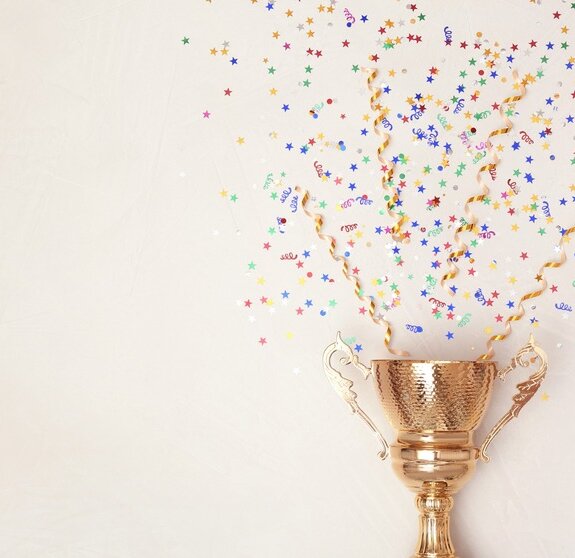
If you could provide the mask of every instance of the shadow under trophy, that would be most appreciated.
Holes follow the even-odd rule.
[[[453,496],[473,475],[477,458],[489,461],[486,450],[491,441],[508,422],[518,415],[523,406],[534,396],[545,376],[547,368],[547,356],[530,335],[529,342],[513,358],[509,366],[499,371],[493,361],[372,360],[371,367],[364,366],[338,333],[336,341],[325,348],[323,361],[325,371],[334,388],[355,413],[361,417],[377,437],[382,447],[379,456],[384,460],[390,453],[394,471],[408,488],[417,494],[416,501],[419,512],[419,538],[416,551],[411,558],[456,558],[449,531],[450,511],[453,506]],[[474,445],[473,436],[487,409],[495,377],[502,379],[517,366],[527,367],[539,360],[539,368],[525,382],[518,384],[512,407],[493,428],[479,448]],[[390,448],[382,434],[357,403],[357,394],[352,390],[353,382],[345,377],[331,365],[332,356],[338,352],[346,353],[339,363],[346,365],[352,364],[361,371],[365,379],[372,376],[380,400],[389,422],[398,432],[397,440]]]

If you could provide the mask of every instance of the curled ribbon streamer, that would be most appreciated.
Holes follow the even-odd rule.
[[[400,356],[409,356],[409,353],[405,351],[394,349],[390,346],[392,331],[390,324],[382,318],[376,317],[375,312],[376,306],[372,298],[360,294],[361,290],[361,285],[359,279],[355,276],[350,274],[348,262],[345,257],[336,254],[336,242],[335,238],[329,235],[322,233],[324,222],[322,216],[307,209],[307,206],[310,196],[308,191],[296,186],[295,190],[302,195],[302,209],[307,216],[313,219],[318,237],[322,240],[328,241],[329,245],[329,253],[334,260],[341,263],[343,275],[354,284],[354,291],[357,298],[361,301],[369,304],[369,314],[371,319],[375,324],[384,326],[386,330],[384,341],[387,350],[392,354]]]
[[[520,320],[525,314],[523,305],[524,301],[538,297],[547,289],[547,281],[544,275],[545,268],[556,268],[561,266],[565,263],[566,259],[565,251],[563,245],[565,241],[571,234],[575,232],[575,226],[564,231],[559,246],[561,254],[559,260],[550,260],[543,264],[540,268],[537,275],[543,282],[542,288],[529,292],[521,297],[518,307],[518,312],[509,316],[505,322],[505,332],[491,336],[486,343],[487,348],[487,352],[480,356],[477,360],[487,360],[491,359],[494,353],[493,342],[497,341],[501,341],[505,339],[512,333],[511,322]]]
[[[381,95],[381,89],[372,85],[378,74],[378,69],[361,68],[368,73],[367,86],[372,93],[370,100],[371,109],[378,114],[373,123],[374,131],[376,135],[384,138],[377,150],[377,158],[382,164],[382,168],[385,169],[382,178],[382,189],[388,194],[389,198],[386,205],[388,215],[395,221],[391,231],[392,238],[396,241],[405,243],[409,242],[409,237],[401,233],[401,228],[407,220],[406,216],[399,215],[393,208],[399,198],[396,189],[392,187],[389,183],[393,178],[394,172],[394,163],[383,158],[383,152],[388,146],[390,142],[390,134],[381,130],[380,125],[386,117],[385,113],[380,104],[376,102]]]
[[[504,121],[505,126],[491,132],[488,137],[487,146],[492,162],[486,164],[480,167],[476,175],[476,181],[481,189],[481,194],[473,196],[467,199],[464,207],[464,211],[466,216],[466,224],[459,226],[454,233],[454,241],[457,245],[459,249],[450,253],[447,259],[449,270],[441,279],[441,286],[452,295],[456,294],[452,290],[445,287],[445,282],[454,279],[457,275],[459,270],[454,260],[464,256],[467,250],[467,245],[460,238],[460,233],[474,231],[476,227],[477,220],[475,216],[469,208],[470,204],[484,201],[491,191],[481,177],[481,174],[486,171],[493,172],[496,168],[500,160],[493,148],[492,142],[490,141],[492,137],[509,133],[513,126],[512,122],[507,116],[503,110],[504,106],[521,100],[525,93],[525,87],[523,81],[517,82],[518,73],[513,71],[513,78],[515,83],[519,83],[520,94],[511,96],[504,99],[500,105],[499,110],[500,117]]]

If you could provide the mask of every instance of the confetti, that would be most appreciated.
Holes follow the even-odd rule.
[[[512,128],[512,123],[502,110],[504,106],[521,100],[525,92],[525,88],[521,83],[521,91],[520,95],[512,96],[505,98],[499,107],[499,113],[505,124],[505,127],[494,130],[489,134],[487,142],[488,150],[492,157],[492,162],[481,167],[478,171],[476,176],[476,180],[481,190],[481,194],[473,196],[467,199],[465,203],[464,209],[466,217],[466,223],[457,228],[454,235],[454,241],[458,245],[459,249],[450,253],[447,259],[450,269],[441,279],[441,284],[445,289],[445,283],[455,278],[458,273],[458,269],[454,262],[465,255],[468,247],[458,236],[463,232],[470,232],[475,230],[477,222],[476,218],[469,208],[469,205],[473,203],[484,202],[489,194],[490,190],[482,179],[481,174],[486,171],[491,173],[495,172],[499,161],[497,154],[493,150],[491,139],[496,136],[509,133]],[[513,72],[513,80],[517,81],[517,73]],[[453,290],[448,292],[454,294]]]
[[[485,359],[493,356],[493,342],[509,337],[513,321],[528,317],[531,329],[554,324],[552,315],[567,321],[572,314],[575,281],[562,282],[564,273],[548,287],[543,273],[547,267],[563,266],[575,201],[575,184],[569,183],[568,168],[575,165],[574,52],[569,40],[575,12],[556,2],[526,5],[522,29],[508,28],[504,37],[491,36],[491,29],[470,29],[434,10],[425,14],[417,4],[355,7],[326,2],[318,6],[289,0],[282,2],[246,1],[246,16],[258,15],[249,49],[239,30],[230,28],[228,37],[215,35],[199,49],[214,68],[212,79],[202,85],[201,103],[194,109],[205,136],[230,163],[230,174],[222,172],[217,185],[231,232],[258,229],[243,257],[258,269],[247,269],[247,282],[237,296],[249,322],[256,320],[265,329],[250,333],[261,346],[298,339],[317,320],[353,320],[338,295],[342,281],[314,255],[314,238],[298,216],[300,209],[315,222],[317,236],[329,243],[330,254],[350,277],[362,306],[352,309],[358,318],[380,319],[420,351],[428,350],[431,358],[447,344],[477,345],[472,336],[489,339]],[[362,70],[367,73],[368,92],[342,85]],[[214,24],[226,8],[214,2],[209,8],[205,28],[222,29]],[[536,290],[529,286],[533,276],[540,276]],[[213,236],[226,234],[223,221]],[[538,260],[548,262],[538,271],[533,267]],[[282,328],[272,327],[272,321],[282,321]],[[540,308],[549,298],[549,312]],[[312,183],[308,190],[295,185]],[[535,26],[546,15],[544,27]],[[356,338],[359,348],[368,345]]]
[[[565,241],[569,242],[571,234],[575,232],[575,225],[564,232],[559,245],[560,251],[560,255],[559,260],[551,260],[544,263],[540,268],[536,276],[536,280],[542,282],[542,286],[538,289],[527,293],[522,296],[518,304],[518,312],[509,316],[505,322],[505,332],[501,334],[497,334],[489,338],[487,342],[487,352],[481,355],[477,360],[487,360],[492,358],[494,352],[493,347],[493,342],[497,341],[501,341],[507,338],[511,333],[511,322],[520,320],[524,317],[525,313],[523,302],[540,296],[547,289],[547,281],[544,275],[545,268],[557,268],[562,266],[566,261],[566,257],[563,245]]]
[[[409,356],[408,352],[392,348],[391,344],[392,330],[390,324],[381,317],[375,315],[376,306],[372,298],[361,295],[361,284],[358,278],[349,272],[349,265],[345,257],[336,254],[336,242],[334,237],[322,233],[323,221],[321,215],[312,212],[307,209],[307,205],[309,200],[309,192],[302,190],[299,186],[295,189],[302,194],[302,207],[307,216],[313,219],[317,236],[322,240],[327,240],[329,243],[329,251],[332,258],[336,261],[341,263],[343,273],[346,279],[350,281],[354,284],[354,292],[357,298],[362,301],[368,303],[369,308],[368,311],[370,317],[375,324],[383,326],[386,330],[384,340],[385,348],[392,354],[399,356]]]
[[[382,144],[378,146],[377,153],[378,160],[382,163],[382,169],[384,173],[382,177],[382,189],[387,192],[386,201],[387,213],[396,220],[392,228],[391,236],[395,240],[403,242],[408,242],[409,238],[401,234],[401,228],[408,218],[403,215],[398,216],[394,209],[399,198],[397,192],[391,185],[394,173],[394,168],[393,163],[383,158],[383,152],[388,147],[389,143],[390,134],[382,131],[380,126],[383,122],[385,128],[393,129],[393,127],[386,118],[386,112],[376,103],[381,95],[381,89],[372,85],[379,72],[375,69],[366,70],[369,74],[367,81],[368,87],[372,94],[370,100],[371,109],[375,112],[379,112],[373,123],[374,130],[376,134],[383,138]]]

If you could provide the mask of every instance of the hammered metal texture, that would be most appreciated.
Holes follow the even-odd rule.
[[[378,393],[388,419],[394,428],[401,431],[470,431],[477,427],[486,411],[490,396],[493,380],[497,372],[496,363],[489,361],[422,361],[400,360],[376,360],[371,362]]]

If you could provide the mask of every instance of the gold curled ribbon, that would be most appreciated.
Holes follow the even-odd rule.
[[[382,164],[383,173],[382,180],[382,189],[388,196],[386,207],[388,215],[394,220],[394,224],[391,230],[391,235],[393,240],[404,243],[408,243],[410,239],[407,235],[401,233],[401,228],[407,220],[407,216],[398,214],[394,209],[396,203],[399,199],[396,189],[389,184],[394,175],[394,163],[384,158],[383,153],[390,143],[390,134],[381,130],[380,125],[386,117],[385,111],[377,101],[381,95],[381,89],[372,83],[378,75],[378,70],[374,69],[362,68],[362,70],[368,72],[367,87],[371,91],[370,104],[372,110],[378,114],[373,123],[374,130],[375,134],[383,138],[382,143],[378,146],[377,153],[377,158]]]
[[[335,238],[329,235],[322,233],[324,222],[322,216],[307,209],[307,205],[309,201],[310,195],[307,190],[303,190],[300,186],[296,186],[295,191],[303,195],[301,202],[304,213],[314,221],[316,233],[321,240],[329,241],[329,253],[334,260],[342,264],[342,271],[345,278],[354,284],[354,291],[357,298],[361,301],[369,304],[369,315],[371,319],[375,324],[384,326],[386,330],[384,341],[386,348],[391,354],[399,356],[409,356],[408,352],[391,348],[392,326],[385,320],[375,315],[376,306],[372,298],[360,294],[362,289],[361,284],[358,278],[349,272],[349,266],[346,258],[340,255],[336,254],[336,242]]]
[[[571,234],[575,232],[575,225],[563,232],[559,245],[560,252],[561,254],[559,260],[549,260],[541,266],[535,279],[543,281],[542,287],[536,290],[531,291],[521,297],[518,307],[518,312],[509,316],[505,322],[505,332],[491,336],[486,343],[487,348],[487,352],[480,356],[477,360],[487,360],[491,359],[494,353],[493,342],[497,341],[501,341],[505,339],[512,333],[511,322],[520,320],[526,314],[523,305],[524,301],[538,297],[547,289],[547,281],[544,275],[545,268],[556,268],[561,266],[565,263],[566,259],[565,251],[563,245],[565,241]]]
[[[477,220],[475,216],[469,208],[470,204],[484,201],[491,191],[481,177],[482,173],[495,170],[500,160],[493,148],[491,138],[509,133],[513,126],[512,122],[507,116],[503,110],[504,106],[521,100],[525,93],[525,87],[522,81],[517,82],[518,73],[514,70],[512,75],[514,82],[519,84],[520,94],[511,96],[504,99],[500,105],[499,110],[500,117],[504,121],[505,126],[495,130],[490,133],[486,142],[489,154],[492,162],[486,164],[480,167],[476,175],[476,181],[481,189],[481,194],[475,195],[467,199],[464,207],[464,211],[466,216],[466,224],[459,226],[454,233],[454,241],[457,245],[459,249],[450,253],[447,259],[449,270],[441,279],[441,286],[448,291],[452,296],[456,293],[454,291],[445,287],[445,282],[454,279],[460,271],[454,262],[464,255],[467,251],[468,246],[461,239],[459,235],[464,232],[474,231],[476,228]]]

